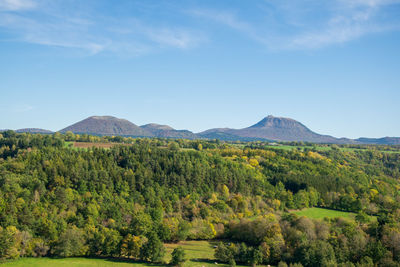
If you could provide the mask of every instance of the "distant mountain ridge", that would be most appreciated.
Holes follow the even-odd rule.
[[[192,132],[187,130],[177,130],[167,125],[163,125],[152,123],[144,125],[140,126],[141,128],[146,130],[147,131],[152,133],[155,137],[172,138],[194,139],[198,139],[200,137],[198,136]]]
[[[318,134],[312,131],[298,121],[288,118],[276,117],[269,115],[257,123],[249,127],[241,129],[219,128],[208,130],[198,134],[201,136],[212,136],[216,134],[227,134],[244,138],[264,139],[278,141],[302,141],[318,143],[354,143],[354,141],[347,139],[339,139],[331,136]]]
[[[121,119],[110,116],[92,116],[65,128],[59,131],[62,133],[69,131],[79,134],[93,134],[98,135],[121,136],[144,137],[152,137],[175,138],[196,139],[200,137],[187,130],[176,130],[167,125],[162,125],[153,123],[139,126],[125,119]]]
[[[125,119],[122,119],[111,116],[92,116],[58,131],[62,133],[69,131],[79,134],[86,134],[116,136],[147,137],[152,137],[184,139],[217,139],[229,141],[255,141],[259,140],[275,142],[276,141],[301,141],[315,143],[354,144],[371,144],[394,145],[400,145],[400,137],[366,138],[365,137],[356,139],[338,138],[332,136],[319,134],[311,130],[301,123],[291,118],[277,117],[270,115],[253,125],[242,129],[220,128],[211,129],[198,133],[194,133],[188,130],[177,130],[167,125],[151,123],[139,126]],[[53,133],[52,131],[35,128],[18,129],[17,132],[38,133],[49,134]]]
[[[38,128],[22,128],[24,129],[19,129],[14,132],[21,133],[32,133],[47,134],[51,134],[55,132],[49,130]]]
[[[354,141],[365,144],[372,144],[391,145],[400,145],[400,137],[385,137],[381,138],[359,138]]]
[[[76,123],[59,131],[62,133],[69,131],[80,134],[110,135],[131,136],[138,136],[149,137],[153,136],[151,133],[144,129],[143,129],[129,121],[124,119],[120,119],[115,117],[109,116],[92,116]]]

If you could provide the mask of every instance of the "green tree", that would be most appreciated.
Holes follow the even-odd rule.
[[[125,257],[132,257],[136,259],[140,258],[140,251],[143,244],[143,240],[144,239],[139,236],[134,236],[130,234],[129,234],[122,240],[121,245],[121,255]]]
[[[308,266],[314,267],[325,266],[331,266],[335,264],[336,260],[334,251],[331,245],[324,241],[319,240],[315,241],[312,241],[308,244],[306,244],[299,248],[296,254],[295,260],[300,261],[303,265]]]
[[[231,259],[234,259],[235,255],[234,250],[227,246],[223,242],[219,242],[216,249],[215,250],[214,255],[217,260],[223,262],[227,263],[230,262]]]
[[[71,227],[61,234],[61,235],[52,251],[52,254],[62,257],[66,257],[79,256],[85,255],[87,248],[82,230],[75,227]]]
[[[19,253],[18,244],[16,238],[18,231],[15,226],[10,226],[6,228],[4,228],[4,229],[0,227],[0,259],[7,259],[9,258],[14,259],[19,257]]]
[[[148,237],[148,241],[142,246],[141,253],[141,258],[144,260],[152,262],[158,262],[162,261],[163,258],[165,253],[165,249],[162,242],[161,241],[155,232],[150,232]]]
[[[173,250],[172,255],[171,263],[169,264],[176,266],[182,266],[185,261],[185,253],[182,247],[180,246],[179,246]]]

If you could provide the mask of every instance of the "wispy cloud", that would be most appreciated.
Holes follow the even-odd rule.
[[[203,41],[200,34],[194,30],[173,25],[169,26],[146,25],[145,23],[134,17],[122,18],[108,17],[107,15],[100,15],[93,12],[75,12],[81,16],[75,16],[63,15],[63,12],[57,9],[57,5],[50,8],[43,3],[40,9],[39,7],[41,3],[30,0],[0,0],[0,7],[4,7],[0,11],[0,29],[7,31],[18,41],[48,46],[80,49],[86,51],[90,54],[96,54],[101,52],[122,53],[127,53],[130,55],[136,55],[149,52],[149,51],[161,48],[187,49],[194,47],[199,43]],[[29,15],[21,11],[29,8],[31,12]]]
[[[394,24],[390,22],[380,21],[379,17],[382,7],[399,3],[400,1],[394,0],[340,0],[330,7],[330,14],[325,19],[321,20],[319,25],[307,29],[289,38],[287,43],[286,48],[297,49],[309,49],[318,48],[334,44],[345,43],[359,38],[366,35],[397,29],[399,25]]]
[[[313,49],[351,41],[366,35],[370,34],[399,29],[400,22],[386,21],[381,18],[385,8],[399,4],[400,0],[335,0],[329,1],[309,0],[301,1],[283,0],[279,1],[265,0],[260,9],[256,11],[255,16],[259,20],[255,22],[250,22],[248,17],[239,17],[235,9],[227,10],[197,9],[188,11],[188,13],[196,17],[219,23],[246,35],[252,39],[271,49]]]
[[[37,5],[31,0],[0,0],[0,10],[13,11],[30,9],[35,7]]]
[[[197,47],[213,38],[217,38],[215,25],[205,26],[204,21],[227,27],[242,37],[273,50],[288,49],[292,50],[305,49],[314,49],[348,42],[370,34],[400,29],[400,18],[389,12],[391,7],[400,4],[400,0],[331,0],[327,1],[315,0],[263,0],[247,1],[245,5],[249,9],[243,10],[243,2],[239,5],[204,5],[201,1],[182,4],[166,2],[147,2],[121,1],[117,8],[118,13],[99,11],[94,3],[107,3],[100,0],[92,2],[73,0],[68,1],[56,0],[0,0],[0,33],[7,32],[7,39],[46,46],[78,49],[92,55],[104,52],[109,53],[134,56],[162,49],[176,49],[183,50]],[[122,12],[123,16],[117,16],[126,7],[130,12]]]
[[[195,35],[187,31],[183,30],[178,30],[163,28],[165,29],[150,29],[146,32],[150,39],[162,45],[164,45],[184,49],[189,48],[195,46],[199,42],[201,42],[205,38],[198,35]]]
[[[253,30],[252,26],[248,23],[239,20],[235,14],[231,11],[220,11],[209,9],[193,9],[186,12],[189,14],[207,19],[209,19],[226,25],[234,29],[248,33],[252,33],[254,31]]]

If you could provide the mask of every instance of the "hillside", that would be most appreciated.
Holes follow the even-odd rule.
[[[133,136],[144,136],[149,137],[153,136],[153,134],[144,129],[143,129],[127,120],[114,117],[110,116],[92,116],[65,128],[59,131],[62,133],[69,131],[76,133],[84,134],[107,135]]]
[[[102,258],[133,263],[161,263],[165,258],[164,242],[171,252],[172,245],[186,240],[206,240],[219,242],[200,247],[194,243],[184,248],[187,252],[206,248],[209,254],[197,254],[196,259],[184,266],[203,266],[203,262],[226,263],[235,261],[238,265],[264,265],[283,266],[279,262],[300,263],[304,266],[397,266],[400,261],[400,195],[400,152],[388,153],[366,146],[358,150],[329,149],[318,151],[316,147],[287,150],[266,147],[262,142],[235,144],[205,140],[140,139],[103,136],[81,136],[65,134],[44,135],[40,134],[28,135],[8,131],[0,139],[0,261],[22,257],[21,266],[29,265],[26,257],[45,257],[60,258],[81,257]],[[78,148],[68,145],[69,142],[83,142],[82,138],[112,146],[101,148]],[[293,210],[302,210],[303,217]],[[37,262],[46,266],[46,259]],[[320,262],[333,262],[328,265]]]

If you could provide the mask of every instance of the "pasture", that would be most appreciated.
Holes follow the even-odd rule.
[[[23,258],[13,261],[9,261],[2,264],[5,267],[23,267],[28,266],[37,267],[41,266],[52,267],[82,267],[86,266],[91,267],[106,267],[113,266],[118,267],[133,266],[138,267],[163,266],[167,266],[167,264],[152,264],[121,259],[107,259],[85,258],[62,258],[58,259],[54,258]],[[166,252],[164,260],[167,263],[171,260],[171,254],[174,249],[179,246],[182,246],[186,254],[186,258],[187,260],[184,265],[186,267],[207,267],[216,266],[214,255],[214,246],[217,242],[201,241],[182,241],[182,242],[171,244],[165,244]],[[228,265],[221,264],[217,265],[226,267]]]
[[[357,214],[352,212],[341,211],[329,209],[315,207],[309,208],[308,208],[300,210],[294,211],[291,212],[299,216],[304,216],[313,219],[335,218],[342,218],[354,221]],[[371,221],[377,220],[375,219],[377,218],[373,216],[369,216]]]

